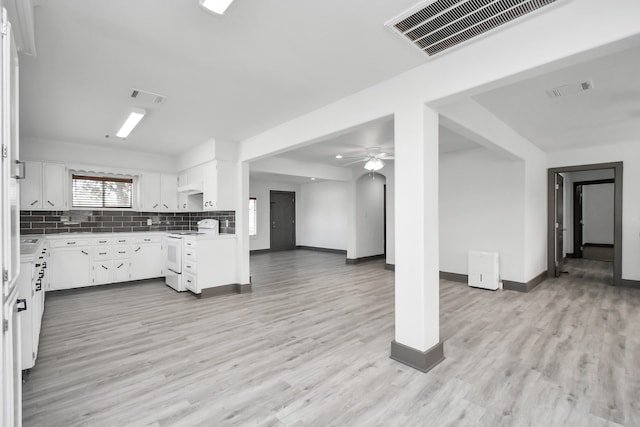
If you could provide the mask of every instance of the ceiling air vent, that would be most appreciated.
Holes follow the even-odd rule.
[[[556,2],[558,0],[439,0],[424,6],[419,6],[391,21],[386,24],[391,29],[401,34],[420,50],[431,56],[464,42],[541,8]]]
[[[589,80],[578,83],[569,84],[558,86],[554,88],[546,90],[547,95],[551,98],[556,98],[558,97],[575,95],[581,92],[593,89],[594,86],[593,81]]]
[[[146,104],[162,104],[166,100],[166,96],[138,89],[133,88],[131,92],[130,97],[141,103]]]

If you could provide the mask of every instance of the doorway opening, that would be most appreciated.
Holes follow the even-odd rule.
[[[612,246],[613,272],[613,285],[621,285],[623,281],[621,275],[622,267],[622,198],[623,162],[618,162],[597,164],[554,168],[548,170],[548,277],[559,277],[563,272],[563,268],[565,255],[569,257],[584,257],[585,242],[585,231],[589,239],[601,240],[605,243],[597,242],[592,242],[593,247]],[[599,232],[584,228],[585,220],[582,216],[583,210],[581,204],[585,201],[584,197],[585,185],[590,185],[590,181],[595,185],[602,184],[613,186],[613,202],[612,211],[613,230],[609,230],[608,237],[593,237]],[[595,173],[597,171],[608,173],[614,176],[599,180],[585,180],[579,177]],[[567,213],[573,217],[571,226],[567,227],[564,220]],[[566,186],[569,192],[563,191],[565,179],[573,184]],[[600,212],[596,212],[595,217],[608,216]],[[568,252],[565,242],[573,248]],[[569,232],[573,238],[565,238]],[[565,204],[569,204],[572,208],[567,207],[565,213]],[[594,221],[589,220],[590,227]],[[606,230],[606,225],[600,228]]]
[[[270,190],[270,224],[271,228],[270,237],[270,250],[275,251],[292,250],[296,248],[296,237],[295,192],[281,191]]]

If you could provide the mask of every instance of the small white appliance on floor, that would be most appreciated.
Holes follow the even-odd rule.
[[[492,290],[502,289],[502,284],[499,273],[499,254],[492,252],[469,251],[468,256],[468,286]]]

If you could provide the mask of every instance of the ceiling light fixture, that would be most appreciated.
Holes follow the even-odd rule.
[[[311,177],[310,179],[311,181],[315,181],[317,179],[315,177]]]
[[[233,1],[234,0],[199,0],[200,6],[206,9],[211,12],[221,15],[223,14]]]
[[[381,169],[384,167],[384,163],[381,159],[377,158],[370,158],[372,159],[368,160],[364,166],[365,169],[369,171],[376,171]]]
[[[335,155],[336,159],[341,159],[344,157],[341,155],[336,155],[336,157]]]
[[[139,123],[146,113],[145,109],[134,108],[118,132],[117,132],[116,136],[120,138],[127,138],[128,136],[138,123]]]

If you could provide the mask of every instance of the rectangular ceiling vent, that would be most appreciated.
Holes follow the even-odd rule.
[[[546,90],[547,95],[551,98],[556,98],[558,97],[575,95],[582,92],[593,89],[594,85],[592,80],[589,80],[578,83],[568,84],[563,85],[550,89]]]
[[[399,33],[420,50],[431,56],[462,43],[553,3],[558,0],[438,0],[425,6],[419,6],[384,25]]]
[[[166,100],[166,96],[138,89],[133,88],[131,92],[130,97],[143,104],[162,104]]]

